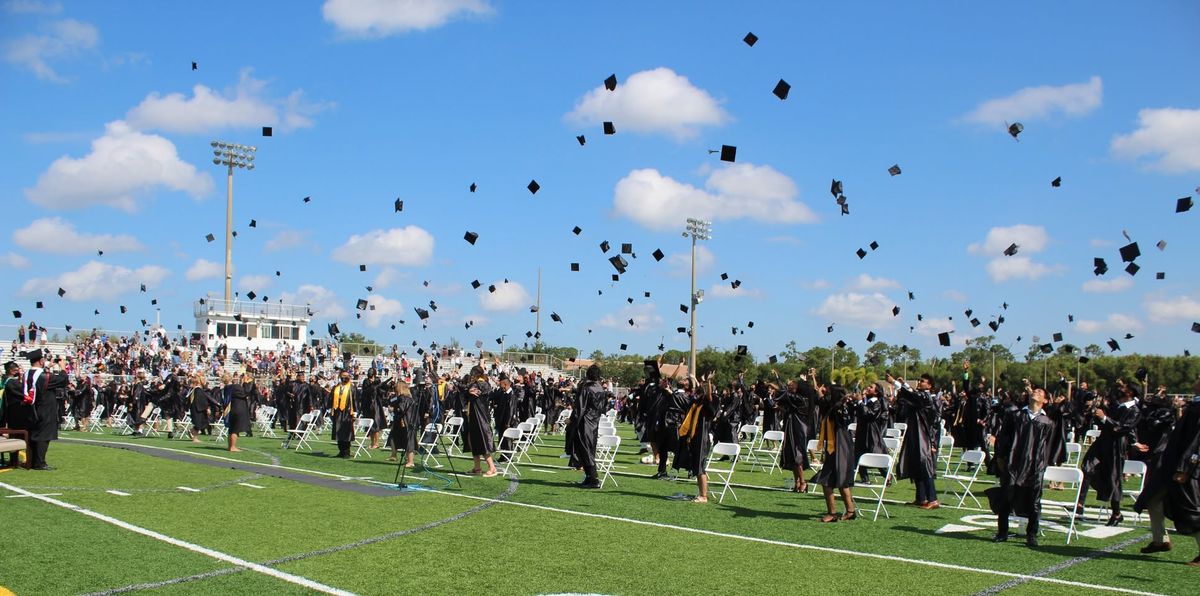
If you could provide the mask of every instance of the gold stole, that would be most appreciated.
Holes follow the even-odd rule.
[[[821,427],[819,433],[819,443],[826,453],[833,455],[836,451],[836,435],[835,428],[831,415],[827,415],[822,418]]]
[[[333,409],[336,411],[349,409],[348,404],[351,386],[347,385],[339,385],[334,389]]]
[[[679,429],[679,437],[691,440],[694,436],[697,429],[700,412],[702,406],[698,401],[690,407]]]

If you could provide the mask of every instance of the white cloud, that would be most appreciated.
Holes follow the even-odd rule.
[[[1146,165],[1151,169],[1172,173],[1200,171],[1200,109],[1159,108],[1161,109],[1141,109],[1138,114],[1139,128],[1131,133],[1114,137],[1111,143],[1111,151],[1117,157],[1134,160],[1144,157],[1153,158]]]
[[[606,121],[612,121],[619,132],[665,133],[682,140],[696,137],[702,127],[720,125],[730,119],[712,96],[669,68],[661,67],[632,74],[613,91],[608,91],[602,84],[591,90],[578,100],[573,110],[564,117],[569,121],[585,125],[594,125]]]
[[[744,284],[735,289],[728,283],[715,283],[706,291],[705,298],[760,298],[764,295],[761,290],[757,288],[748,288]]]
[[[948,300],[956,302],[965,302],[968,300],[968,296],[963,292],[953,289],[947,289],[942,293],[942,297]]]
[[[442,296],[456,294],[464,289],[464,285],[456,282],[440,283],[431,280],[427,287],[423,282],[417,289],[432,295]]]
[[[270,286],[273,280],[271,276],[263,274],[256,274],[252,275],[245,275],[239,276],[237,283],[238,290],[243,292],[252,291],[259,295]]]
[[[1151,321],[1158,323],[1171,323],[1179,321],[1200,321],[1200,301],[1188,296],[1180,296],[1173,298],[1151,298],[1145,301],[1143,306]]]
[[[873,277],[864,273],[856,277],[850,284],[850,288],[861,291],[877,291],[889,289],[895,289],[901,287],[898,281],[881,277]]]
[[[1027,255],[1040,252],[1046,248],[1049,242],[1049,237],[1044,227],[1025,224],[1019,224],[1006,227],[992,227],[983,243],[974,243],[968,246],[968,253],[992,257],[985,268],[991,279],[998,283],[1018,279],[1036,280],[1048,274],[1063,270],[1060,265],[1048,265],[1034,261]],[[1010,257],[1002,254],[1012,244],[1018,244],[1018,254]]]
[[[682,230],[688,217],[710,220],[750,219],[765,223],[788,224],[816,222],[817,217],[805,204],[797,200],[798,189],[790,178],[768,166],[756,166],[745,162],[717,169],[707,177],[704,190],[670,178],[653,169],[635,169],[618,182],[614,190],[614,207],[616,212],[654,230]]]
[[[820,290],[827,289],[832,286],[829,281],[823,278],[819,278],[812,281],[804,281],[800,282],[801,286],[807,289]]]
[[[1090,334],[1106,331],[1123,333],[1142,330],[1145,326],[1137,319],[1127,315],[1116,313],[1108,315],[1104,321],[1099,321],[1079,319],[1075,320],[1075,328],[1078,332]]]
[[[280,297],[284,304],[301,305],[309,305],[314,312],[314,316],[332,319],[336,319],[346,316],[347,312],[346,308],[341,305],[335,293],[323,286],[312,284],[301,285],[295,292],[283,292]]]
[[[57,217],[36,219],[29,226],[13,231],[13,243],[30,250],[60,254],[86,254],[102,250],[107,253],[142,250],[143,246],[136,238],[126,235],[112,235],[108,234],[96,235],[78,232],[73,224]]]
[[[100,40],[98,30],[91,24],[71,19],[64,19],[50,23],[46,26],[43,33],[26,35],[9,41],[5,44],[4,57],[6,61],[28,69],[40,79],[59,83],[66,82],[65,78],[58,74],[50,64],[52,60],[71,56],[96,46]]]
[[[325,21],[331,23],[342,33],[355,37],[376,38],[413,31],[421,31],[439,27],[454,19],[464,17],[481,17],[493,14],[494,10],[485,0],[327,0],[322,7],[322,14]]]
[[[199,257],[189,268],[185,274],[185,278],[189,281],[197,281],[210,278],[223,277],[224,272],[224,268],[223,264],[219,264]]]
[[[1089,246],[1092,248],[1103,248],[1112,246],[1115,244],[1110,240],[1095,238],[1091,238],[1093,239],[1089,239]]]
[[[502,280],[496,280],[490,284],[486,284],[479,294],[479,301],[482,308],[487,311],[494,311],[508,312],[528,308],[532,303],[531,297],[521,284],[513,281],[506,283]],[[487,285],[496,285],[496,292],[485,291]]]
[[[17,269],[29,267],[30,263],[29,259],[21,255],[11,252],[0,256],[0,267],[5,267]]]
[[[283,230],[278,232],[264,244],[264,249],[269,252],[285,250],[302,246],[310,242],[311,232],[306,230]]]
[[[414,225],[410,225],[402,228],[381,229],[373,230],[362,235],[351,235],[345,244],[333,251],[333,259],[343,262],[354,264],[387,264],[407,266],[422,266],[428,264],[433,255],[434,237],[424,229]]]
[[[923,320],[917,322],[915,326],[914,331],[920,335],[932,337],[944,332],[950,332],[954,331],[954,323],[948,318],[925,317]]]
[[[44,15],[57,14],[62,11],[62,5],[57,2],[44,2],[36,0],[9,0],[3,4],[4,11],[13,14],[40,14]]]
[[[1082,284],[1082,291],[1090,293],[1110,293],[1119,292],[1133,287],[1133,278],[1126,276],[1116,277],[1110,280],[1090,280]]]
[[[610,313],[595,321],[594,326],[633,332],[646,332],[660,327],[664,320],[657,312],[655,304],[649,303],[626,306],[616,313]],[[634,320],[634,325],[630,326],[628,320]]]
[[[364,325],[369,328],[377,328],[385,320],[399,319],[405,312],[402,303],[397,300],[388,298],[375,294],[367,297],[368,309],[361,313]],[[374,306],[374,310],[370,309]]]
[[[193,95],[189,98],[180,93],[173,93],[163,96],[156,92],[150,94],[127,113],[126,120],[132,127],[143,130],[155,129],[177,133],[202,133],[231,129],[273,126],[285,131],[313,126],[312,116],[329,107],[327,103],[311,103],[304,100],[302,91],[297,90],[284,99],[276,99],[266,96],[267,82],[253,77],[251,68],[242,69],[237,87],[223,94],[199,83],[193,87]]]
[[[65,298],[72,301],[105,300],[112,300],[124,294],[138,291],[141,283],[150,288],[158,285],[169,275],[169,271],[159,266],[149,265],[134,269],[130,269],[97,261],[90,261],[74,271],[65,272],[54,278],[35,278],[28,280],[22,285],[20,293],[24,296],[45,296],[56,292],[60,287],[66,290]]]
[[[690,276],[691,268],[691,253],[689,248],[689,252],[671,254],[666,260],[667,265],[670,275],[678,277]],[[702,275],[710,270],[717,260],[713,252],[702,244],[697,244],[695,257],[697,276]]]
[[[895,318],[891,312],[896,303],[884,294],[877,292],[867,294],[854,292],[829,295],[815,312],[832,323],[847,324],[865,328],[885,327],[894,324]]]
[[[407,278],[408,274],[391,267],[386,267],[377,274],[371,286],[377,290],[381,290],[389,287],[402,280]]]
[[[121,120],[107,124],[105,135],[93,141],[90,153],[82,158],[60,157],[40,176],[35,187],[25,190],[26,195],[33,203],[50,208],[77,208],[100,204],[112,206],[127,211],[136,211],[137,199],[160,187],[185,192],[194,197],[200,197],[212,191],[214,183],[208,174],[197,172],[196,168],[180,159],[173,143],[163,137],[136,132]]]
[[[1060,114],[1071,117],[1080,117],[1092,112],[1102,104],[1102,79],[1098,76],[1093,76],[1087,82],[1057,86],[1048,85],[1023,88],[1011,95],[986,101],[964,117],[966,121],[989,125],[1001,125],[1005,122],[1009,122],[1045,119]]]

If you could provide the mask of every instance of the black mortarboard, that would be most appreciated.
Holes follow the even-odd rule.
[[[901,168],[897,164],[890,167],[888,171],[891,176],[895,176],[901,174],[902,172]]]
[[[923,315],[920,313],[917,314],[917,319],[918,321],[922,321],[923,319]]]
[[[249,300],[253,300],[257,297],[256,296],[255,292],[251,291],[247,293],[247,297]]]
[[[367,300],[363,299],[358,299],[356,305],[356,310],[366,310],[368,305]]]
[[[205,236],[207,242],[212,242],[215,240],[215,236],[210,233]]]
[[[611,278],[613,282],[616,282],[620,280],[619,274],[612,274]]]
[[[602,241],[599,245],[600,250],[601,248],[602,253],[607,253],[610,247],[610,243],[606,240],[607,241]]]
[[[1178,199],[1176,204],[1175,213],[1181,213],[1189,211],[1193,205],[1193,201],[1190,196]]]
[[[1057,332],[1052,334],[1052,340],[1055,342],[1062,342],[1063,340],[1063,335],[1061,332]]]
[[[633,248],[631,243],[622,243],[621,248],[621,254],[633,254]]]
[[[1121,257],[1124,262],[1131,262],[1141,255],[1137,242],[1133,242],[1125,246],[1121,247],[1120,252]]]
[[[635,326],[635,321],[633,318],[631,318],[627,321],[630,327]]]
[[[573,234],[576,235],[580,235],[582,231],[582,227],[576,226],[572,229]]]
[[[753,321],[749,321],[747,324],[748,329],[749,328],[753,328],[754,327],[754,323]]]
[[[686,314],[689,310],[688,306],[681,304],[679,308],[680,308],[681,312]]]
[[[892,310],[893,317],[894,316],[898,316],[901,310],[899,306],[895,305]]]
[[[552,321],[560,323],[562,323],[562,319],[560,315],[559,316],[556,312],[552,312],[551,317]]]
[[[481,284],[477,279],[472,281],[470,285],[471,285],[473,289],[478,289],[481,285]]]
[[[1010,246],[1005,249],[1003,254],[1006,256],[1014,256],[1018,253],[1019,245],[1013,242]]]
[[[493,283],[492,285],[489,285],[488,289],[489,293],[493,293],[496,291],[496,287]]]
[[[1134,337],[1132,334],[1128,333],[1127,332],[1123,338],[1127,340],[1135,338]]]
[[[368,269],[367,268],[365,264],[360,264],[359,266],[359,270],[360,272],[364,272]]]
[[[858,248],[856,252],[858,258],[863,259],[867,255],[867,251],[861,248]]]
[[[531,180],[527,187],[527,188],[531,194],[536,194],[540,188],[540,186],[535,180]]]
[[[1167,243],[1165,240],[1161,240],[1156,243],[1156,247],[1161,251],[1165,250]]]
[[[416,307],[414,309],[416,313],[421,320],[425,320],[429,318],[430,315],[428,310]]]
[[[330,323],[327,327],[328,334],[332,336],[337,336],[340,332],[337,323]]]
[[[750,31],[742,40],[749,46],[753,47],[758,40],[757,36]]]
[[[257,227],[257,223],[255,219],[251,219],[248,227],[255,228]]]
[[[1196,333],[1200,333],[1200,323],[1196,322],[1193,322],[1191,326],[1191,331]]]
[[[14,318],[21,319],[22,315],[21,311],[17,310],[12,311]]]
[[[874,342],[876,338],[876,336],[875,332],[871,331],[867,334],[866,339],[866,341],[870,342]]]
[[[1008,130],[1009,134],[1016,140],[1018,136],[1024,129],[1022,124],[1018,122],[1014,122],[1013,124],[1009,125]]]
[[[1052,187],[1056,187],[1056,188],[1061,186],[1061,181],[1062,181],[1061,177],[1056,177],[1051,183]]]
[[[127,313],[127,309],[126,306],[122,305],[119,308],[121,314],[123,314]]]
[[[908,298],[910,301],[915,299],[914,292],[910,292],[912,291],[908,292]]]
[[[269,137],[273,136],[273,128],[269,126],[263,126],[262,129],[262,137]]]
[[[873,241],[869,244],[869,248],[873,251],[878,249],[879,245],[877,241]]]
[[[1157,272],[1155,278],[1156,276],[1156,280],[1164,280],[1165,278],[1165,272]]]
[[[778,357],[775,355],[771,355],[768,359],[768,361],[772,364],[776,364],[778,361]]]
[[[311,197],[309,196],[307,196],[302,199],[303,204],[304,203],[308,203],[311,202]]]
[[[748,346],[744,345],[738,345],[736,348],[736,356],[748,356]]]
[[[476,183],[472,182],[470,186],[469,187],[469,192],[473,192],[472,193],[476,192],[477,188],[478,188]]]
[[[613,135],[616,133],[614,124],[610,121],[604,121],[602,127],[603,125],[603,133],[606,135]]]
[[[1108,338],[1110,339],[1106,342],[1111,351],[1119,351],[1120,347],[1119,343],[1113,338]]]
[[[736,160],[736,153],[737,149],[735,146],[723,145],[720,152],[720,161],[735,162]]]
[[[827,326],[827,333],[832,333],[832,332],[834,328],[834,324],[831,324]]]
[[[684,327],[677,327],[676,331],[679,333],[686,333],[687,329]]]
[[[843,340],[838,340],[835,345],[839,348],[844,349],[847,345],[845,341]]]
[[[949,332],[942,332],[938,334],[939,345],[943,346],[947,346],[947,347],[951,345],[950,340],[950,336]]]
[[[656,249],[652,255],[656,261],[661,261],[665,256],[665,254],[660,250],[662,249]]]
[[[472,245],[475,244],[479,236],[476,232],[467,231],[464,236],[465,240]]]
[[[830,191],[833,196],[838,197],[843,194],[843,184],[840,180],[832,179]]]
[[[1135,263],[1130,262],[1126,267],[1125,270],[1129,275],[1134,276],[1140,270],[1140,266]]]
[[[576,138],[580,146],[584,146],[586,143],[586,139],[585,135],[577,135]]]
[[[398,198],[394,202],[394,212],[402,212],[404,205],[404,201]]]
[[[97,250],[98,257],[99,256],[103,256],[104,252],[103,250]]]
[[[238,236],[238,232],[237,230],[233,230],[231,233],[232,236],[236,238]]]
[[[993,332],[997,332],[999,327],[999,323],[996,321],[991,321],[987,324],[992,330]]]
[[[147,289],[145,284],[140,284],[140,292],[144,293],[148,290]]]
[[[627,344],[622,343],[621,345],[620,343],[620,350],[622,351],[626,351],[627,349]]]
[[[1080,356],[1077,361],[1081,364],[1086,364],[1090,362],[1090,358],[1086,356]]]
[[[574,262],[570,264],[570,270],[573,272],[578,272],[580,269],[580,264],[576,262]]]
[[[63,297],[65,295],[66,291],[62,287],[58,287],[57,293],[59,297]]]
[[[974,327],[978,327],[981,323],[978,318],[973,318],[969,321],[973,328]]]
[[[843,202],[843,203],[839,204],[841,205],[841,215],[848,215],[849,211],[848,204]]]
[[[624,274],[629,263],[620,255],[615,255],[609,259],[609,261],[619,274]]]
[[[786,100],[790,91],[791,85],[781,78],[774,88],[772,93],[781,100]]]
[[[198,69],[198,64],[196,61],[192,61],[191,64],[191,69],[194,71]]]
[[[736,289],[735,290],[739,288],[742,282],[739,280],[735,280],[730,284],[732,289]]]
[[[609,77],[604,80],[604,85],[607,90],[612,91],[616,89],[618,83],[617,78],[615,74],[611,74]]]
[[[968,317],[970,317],[973,313],[973,309],[967,309],[964,311],[964,315]]]
[[[1108,267],[1104,259],[1096,257],[1098,258],[1094,258],[1094,275],[1098,276],[1103,275],[1108,272]]]
[[[632,304],[633,302],[633,298],[631,297],[627,297],[627,303]]]

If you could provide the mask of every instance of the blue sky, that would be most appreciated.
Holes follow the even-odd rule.
[[[862,352],[867,332],[940,355],[988,329],[969,326],[966,308],[984,323],[1004,313],[999,339],[1021,353],[1033,335],[1083,345],[1117,337],[1125,352],[1174,353],[1197,349],[1200,292],[1195,261],[1198,211],[1175,215],[1175,201],[1200,187],[1200,82],[1194,75],[1200,7],[1191,2],[1006,3],[1002,6],[773,3],[549,3],[508,1],[257,3],[90,2],[11,0],[0,11],[0,130],[10,150],[0,165],[0,193],[8,215],[0,243],[5,301],[42,325],[134,329],[160,305],[164,323],[192,328],[191,302],[222,287],[225,171],[211,163],[210,139],[257,145],[257,170],[235,174],[235,287],[316,307],[318,331],[328,320],[386,343],[523,340],[541,266],[544,340],[592,351],[684,349],[687,240],[679,235],[689,214],[713,220],[714,240],[703,244],[700,344],[730,348],[745,343],[761,359],[794,339],[803,347],[845,340]],[[606,258],[630,242],[638,256],[617,284]],[[1136,277],[1122,271],[1123,230],[1141,246]],[[843,181],[851,212],[843,218],[828,190],[831,178]],[[432,300],[440,307],[423,331],[412,309]],[[738,147],[733,165],[707,152],[724,144]],[[357,321],[354,301],[368,297],[377,309]],[[785,102],[770,93],[781,77],[793,86]],[[1024,123],[1019,143],[1006,134],[1004,121]],[[1094,277],[1092,257],[1105,257],[1111,271]],[[954,347],[938,348],[936,333],[952,330]],[[861,260],[854,253],[874,241],[880,246]],[[610,73],[620,79],[616,92],[602,89]],[[461,239],[468,229],[481,235],[475,247]],[[613,121],[617,135],[603,135],[602,121]],[[1013,242],[1022,246],[1014,258],[1001,254]],[[760,39],[752,48],[741,41],[752,30]]]

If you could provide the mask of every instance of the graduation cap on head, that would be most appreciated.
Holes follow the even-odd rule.
[[[476,232],[467,231],[464,236],[464,240],[465,240],[470,244],[474,246],[479,236]]]
[[[720,152],[720,160],[727,162],[736,162],[736,154],[737,148],[734,146],[722,145]]]
[[[1103,275],[1108,272],[1108,267],[1104,259],[1098,257],[1094,259],[1094,275],[1099,276]]]
[[[1193,205],[1193,201],[1190,196],[1178,199],[1176,204],[1175,213],[1183,213],[1189,211]]]
[[[888,171],[891,176],[895,176],[901,174],[902,172],[901,168],[897,164],[890,167]]]
[[[865,258],[866,254],[867,256],[867,251],[861,248],[857,249],[856,254],[860,260]]]
[[[947,347],[951,345],[950,338],[950,332],[942,332],[938,334],[939,345]]]
[[[1123,247],[1119,251],[1123,262],[1132,262],[1141,255],[1137,242],[1133,242]]]
[[[262,129],[262,137],[269,137],[273,136],[273,128],[269,126],[263,126]]]
[[[606,135],[613,135],[616,133],[614,124],[610,121],[604,121],[602,127],[603,125],[603,133]]]
[[[585,135],[577,135],[576,138],[580,146],[584,146],[586,143],[586,139]]]
[[[580,235],[582,231],[582,227],[576,226],[572,229],[573,234],[576,235]]]
[[[789,94],[791,87],[784,79],[780,79],[774,88],[772,93],[781,100],[786,100]]]
[[[215,240],[215,236],[210,233],[205,236],[206,241],[211,243]]]
[[[609,91],[614,91],[616,88],[618,83],[616,75],[612,74],[604,80],[604,84],[605,88]]]
[[[527,187],[527,188],[531,194],[536,194],[540,188],[540,186],[535,180],[531,180]]]
[[[424,320],[428,319],[430,315],[428,310],[416,307],[414,309],[420,320]]]
[[[629,263],[620,255],[615,255],[608,260],[618,272],[620,274],[624,274]]]
[[[1024,129],[1022,124],[1018,122],[1014,122],[1013,124],[1009,125],[1007,129],[1009,134],[1016,140],[1018,136]]]
[[[866,339],[866,341],[870,342],[874,342],[876,338],[876,336],[875,332],[871,331],[867,334]]]
[[[559,316],[556,312],[552,312],[551,317],[552,321],[559,323],[562,323],[563,321],[560,315]]]
[[[1130,262],[1126,267],[1125,270],[1129,275],[1134,276],[1140,270],[1140,266],[1135,263]]]
[[[1119,351],[1120,347],[1119,343],[1114,338],[1109,338],[1107,342],[1106,342],[1111,351]]]
[[[750,32],[742,39],[748,46],[753,47],[758,40],[757,36],[751,32]]]

